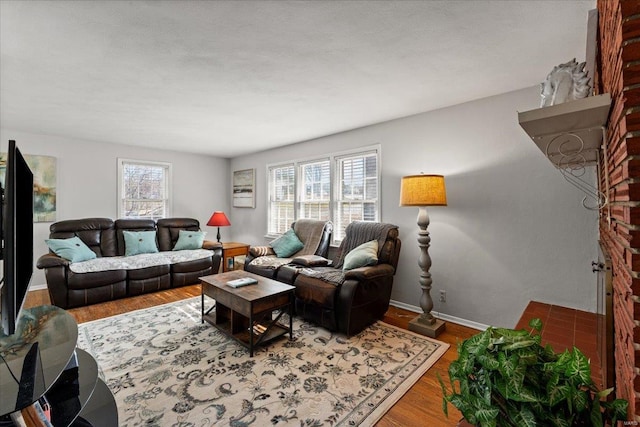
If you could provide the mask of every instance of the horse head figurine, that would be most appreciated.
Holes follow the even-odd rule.
[[[577,63],[575,59],[566,63],[555,66],[541,85],[541,103],[540,107],[550,106],[573,100],[584,98],[590,95],[591,87],[589,84],[590,79],[584,70],[585,62]]]

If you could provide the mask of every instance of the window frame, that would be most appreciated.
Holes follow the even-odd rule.
[[[380,143],[368,146],[320,155],[273,163],[266,165],[267,193],[267,231],[264,237],[272,239],[282,235],[270,229],[272,212],[271,203],[273,184],[271,178],[273,169],[294,166],[294,217],[291,222],[301,219],[301,202],[303,187],[301,176],[303,166],[308,164],[329,161],[330,190],[329,211],[329,220],[334,224],[331,245],[338,246],[342,240],[336,239],[337,213],[339,184],[338,179],[338,163],[345,158],[371,155],[375,154],[377,167],[376,176],[377,181],[375,215],[377,221],[382,221],[381,185],[382,167],[381,162],[382,156]]]
[[[172,212],[172,181],[172,163],[168,162],[154,161],[123,158],[117,158],[117,165],[118,174],[117,179],[117,218],[146,219],[166,218],[171,216]],[[124,188],[125,182],[123,174],[126,165],[149,166],[160,167],[165,170],[164,177],[164,189],[165,193],[164,204],[164,216],[160,217],[123,217],[125,200],[124,195]],[[150,199],[153,200],[161,200],[159,199]]]

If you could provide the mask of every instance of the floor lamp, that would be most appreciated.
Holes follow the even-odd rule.
[[[424,312],[409,322],[409,330],[434,338],[445,330],[445,322],[434,317],[431,313],[433,302],[430,293],[432,286],[432,280],[429,271],[432,263],[428,251],[431,239],[427,230],[429,222],[426,206],[447,206],[445,183],[444,177],[440,175],[412,175],[401,178],[400,206],[419,206],[417,222],[420,229],[418,233],[418,245],[421,251],[418,263],[421,269],[419,281],[422,292],[420,306]]]

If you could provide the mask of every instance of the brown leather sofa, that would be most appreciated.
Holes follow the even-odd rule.
[[[69,268],[70,262],[52,253],[45,254],[38,259],[37,267],[44,270],[50,297],[52,304],[66,309],[187,285],[199,283],[198,278],[218,271],[222,254],[222,245],[216,242],[205,241],[202,248],[211,250],[211,257],[181,262],[134,269],[118,269],[81,273],[75,273]],[[199,231],[199,220],[188,218],[166,218],[155,221],[150,219],[119,219],[115,221],[108,218],[88,218],[55,222],[50,227],[50,238],[63,239],[77,236],[99,257],[125,256],[125,249],[123,231],[156,231],[157,244],[159,251],[171,251],[177,241],[180,230]]]
[[[344,239],[330,262],[330,266],[306,266],[291,263],[278,268],[276,272],[265,272],[262,276],[270,277],[282,282],[295,285],[295,311],[298,316],[315,323],[329,330],[343,333],[349,336],[356,334],[372,323],[383,318],[389,306],[394,277],[398,262],[401,245],[397,226],[391,224],[364,222],[353,222],[347,226]],[[349,250],[372,240],[378,240],[378,261],[376,265],[366,266],[344,271],[342,269],[342,262]],[[249,265],[251,258],[247,258],[245,269],[261,275],[261,270],[252,269]]]

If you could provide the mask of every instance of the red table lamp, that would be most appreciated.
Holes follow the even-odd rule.
[[[217,239],[218,242],[221,242],[220,229],[221,226],[231,226],[230,222],[226,216],[223,211],[215,211],[207,223],[208,226],[218,226]]]

